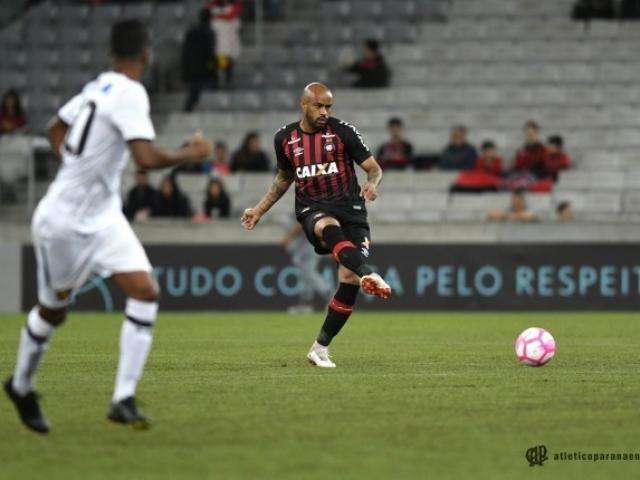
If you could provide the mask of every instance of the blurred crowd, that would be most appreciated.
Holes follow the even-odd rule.
[[[523,143],[514,156],[509,168],[493,139],[485,139],[480,146],[480,152],[468,139],[468,128],[463,125],[454,125],[451,129],[449,141],[439,155],[422,156],[414,155],[412,145],[405,137],[403,120],[394,116],[388,122],[389,139],[377,149],[377,158],[384,170],[394,170],[435,168],[448,171],[455,170],[460,172],[451,190],[457,192],[513,191],[518,189],[540,192],[547,192],[551,190],[561,171],[571,167],[571,158],[565,150],[563,137],[557,134],[551,135],[543,142],[540,124],[532,120],[527,121],[523,128]]]

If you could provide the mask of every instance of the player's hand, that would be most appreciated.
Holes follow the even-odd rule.
[[[241,222],[243,226],[246,230],[250,230],[254,229],[257,224],[262,216],[256,208],[247,208],[244,212],[241,218]]]
[[[187,145],[192,151],[193,160],[202,161],[206,159],[211,155],[212,149],[212,141],[207,139],[203,138],[202,131],[198,130],[191,136],[187,142]]]
[[[361,186],[360,196],[364,198],[367,201],[372,201],[376,200],[377,196],[377,190],[376,185],[370,182],[366,182]]]

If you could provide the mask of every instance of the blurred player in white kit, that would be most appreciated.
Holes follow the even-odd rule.
[[[140,169],[164,168],[190,161],[201,161],[210,154],[212,144],[195,134],[184,146],[176,150],[159,149],[152,143],[155,137],[147,93],[140,80],[150,60],[150,39],[146,28],[139,20],[125,20],[114,25],[111,32],[111,52],[113,59],[113,70],[100,75],[61,108],[48,127],[48,134],[52,147],[63,158],[60,170],[35,212],[32,223],[32,237],[38,265],[38,303],[30,312],[21,334],[15,371],[4,383],[5,391],[14,404],[24,425],[37,433],[48,433],[50,426],[40,408],[33,386],[35,375],[53,332],[64,320],[75,291],[93,274],[112,278],[127,296],[125,315],[120,338],[120,354],[114,393],[107,417],[111,421],[145,430],[151,423],[136,408],[135,394],[152,342],[152,330],[157,316],[159,293],[146,253],[123,215],[120,194],[121,176],[130,154]]]

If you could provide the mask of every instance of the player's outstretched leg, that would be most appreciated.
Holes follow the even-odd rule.
[[[328,347],[333,338],[338,334],[347,321],[354,308],[359,290],[359,280],[357,276],[343,267],[340,267],[339,275],[340,277],[340,283],[337,291],[329,303],[326,316],[325,321],[318,335],[307,356],[310,362],[317,366],[325,368],[335,368],[335,364],[330,357]]]
[[[331,252],[338,263],[357,275],[358,275],[361,288],[365,293],[383,298],[389,298],[391,295],[391,288],[382,278],[379,274],[375,273],[370,265],[368,265],[366,257],[362,253],[352,242],[347,239],[337,220],[328,217],[320,220],[315,227],[315,233],[322,239],[324,243]]]
[[[142,375],[144,368],[152,343],[152,331],[156,320],[158,308],[158,295],[157,288],[148,272],[134,272],[125,274],[119,274],[113,277],[119,285],[130,297],[127,301],[125,312],[126,317],[122,326],[120,340],[120,355],[114,392],[107,418],[116,423],[131,426],[135,429],[144,430],[150,428],[150,421],[138,410],[135,397],[136,387]],[[134,295],[145,300],[130,298]]]
[[[45,308],[35,307],[30,311],[26,324],[21,332],[16,365],[13,375],[4,382],[4,390],[17,409],[20,419],[26,427],[38,433],[45,434],[49,432],[50,426],[39,405],[37,395],[34,389],[35,376],[47,348],[50,338],[56,327],[60,325],[66,317],[66,310],[50,310]]]

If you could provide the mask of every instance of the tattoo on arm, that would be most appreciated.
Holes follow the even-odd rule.
[[[377,186],[380,182],[382,178],[382,170],[380,166],[376,165],[367,171],[367,181],[372,183]]]
[[[266,213],[287,191],[293,181],[293,173],[288,171],[279,170],[268,191],[261,200],[256,207],[260,212],[262,214]]]

